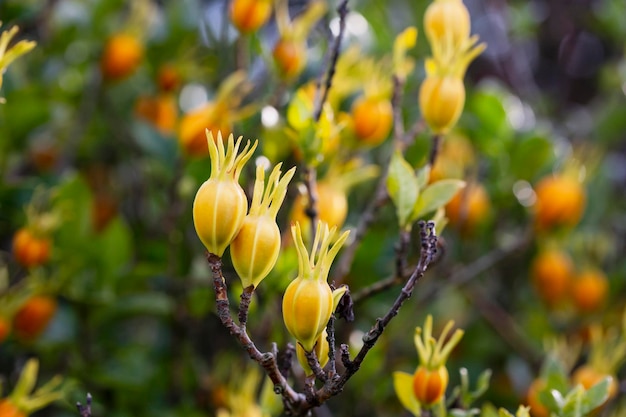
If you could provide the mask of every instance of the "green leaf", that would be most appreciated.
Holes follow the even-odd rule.
[[[410,164],[405,160],[400,152],[397,150],[391,158],[387,180],[387,186],[389,194],[396,207],[400,227],[403,228],[410,226],[412,212],[418,198],[419,192],[418,180]]]
[[[413,375],[403,372],[393,372],[393,381],[396,394],[402,405],[416,417],[421,415],[421,407],[414,394],[413,389]]]
[[[515,143],[510,150],[510,161],[508,164],[508,168],[515,177],[521,179],[530,180],[534,178],[539,172],[550,160],[553,156],[553,144],[546,138],[539,136],[534,136]]]
[[[595,384],[587,390],[584,396],[583,401],[583,412],[586,413],[591,411],[604,403],[608,399],[609,395],[609,387],[613,377],[607,377]]]
[[[459,189],[465,186],[465,182],[460,180],[451,179],[447,179],[436,182],[425,188],[415,204],[411,218],[412,220],[416,220],[429,213],[434,211],[448,203],[452,199]]]
[[[429,166],[428,164],[423,167],[417,171],[417,178],[418,186],[420,190],[424,188],[427,184],[429,177],[431,169],[430,164]]]
[[[475,399],[479,397],[485,393],[489,387],[492,371],[489,369],[485,369],[479,376],[477,382],[477,387],[472,393],[473,398]]]

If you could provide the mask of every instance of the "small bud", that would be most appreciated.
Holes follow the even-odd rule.
[[[202,184],[196,195],[193,206],[193,216],[196,232],[209,252],[221,257],[226,248],[232,241],[239,231],[244,221],[247,210],[247,198],[238,181],[243,166],[249,159],[256,148],[257,141],[251,147],[249,141],[241,152],[238,152],[242,139],[240,136],[235,144],[232,133],[229,137],[226,150],[220,132],[216,140],[214,140],[212,133],[207,131],[207,139],[211,161],[211,174],[208,180]]]
[[[420,107],[423,117],[434,133],[438,134],[442,133],[446,133],[456,124],[463,110],[465,99],[465,89],[462,79],[452,76],[428,76],[422,83],[419,94],[419,101]]]
[[[285,291],[282,305],[284,322],[291,335],[295,337],[305,350],[309,352],[314,348],[317,339],[325,328],[333,311],[346,289],[345,287],[332,291],[327,281],[328,275],[332,261],[349,235],[348,231],[344,232],[339,238],[335,239],[335,228],[330,229],[319,221],[310,257],[303,241],[299,222],[292,226],[292,234],[298,255],[299,265],[299,274],[289,285]],[[334,244],[330,247],[332,240]]]
[[[279,163],[274,169],[269,178],[267,187],[265,187],[263,166],[257,166],[256,179],[253,197],[249,213],[246,217],[240,230],[231,245],[231,255],[234,267],[242,281],[243,288],[253,285],[257,287],[261,280],[266,277],[274,266],[279,256],[281,244],[280,231],[275,221],[277,213],[285,197],[288,185],[295,172],[295,167],[291,169],[279,180],[281,172]]]

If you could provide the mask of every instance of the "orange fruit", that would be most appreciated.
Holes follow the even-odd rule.
[[[580,312],[591,312],[600,308],[606,299],[608,292],[608,281],[606,277],[601,271],[594,269],[587,269],[575,277],[571,285],[571,295],[573,303]]]
[[[550,413],[546,407],[540,402],[539,397],[539,393],[546,387],[546,383],[543,379],[537,378],[531,384],[528,389],[526,397],[526,403],[530,408],[530,413],[532,417],[549,417]]]
[[[473,183],[468,183],[466,187],[458,191],[456,195],[448,203],[445,208],[447,216],[451,225],[452,225],[465,234],[471,234],[479,224],[483,222],[488,215],[490,210],[490,202],[489,197],[485,189],[481,184]]]
[[[51,242],[48,238],[36,236],[32,231],[26,228],[21,228],[15,233],[13,240],[13,251],[15,259],[24,267],[29,268],[41,265],[48,261],[50,256]]]
[[[206,129],[213,132],[215,138],[219,130],[225,139],[230,133],[232,128],[224,111],[220,111],[214,103],[208,103],[200,108],[182,116],[179,126],[178,135],[180,144],[186,154],[193,157],[199,157],[206,156],[209,154],[207,143]]]
[[[391,103],[388,99],[384,99],[361,97],[352,105],[352,115],[354,131],[358,139],[363,143],[368,145],[375,146],[383,142],[389,134],[393,123],[393,111]]]
[[[137,38],[129,34],[121,33],[113,35],[106,41],[102,55],[100,65],[103,76],[105,80],[120,80],[132,74],[143,60],[144,50],[143,46]]]
[[[171,92],[175,90],[180,85],[181,81],[179,72],[172,66],[165,64],[160,67],[157,76],[157,83],[160,91],[165,92]]]
[[[544,230],[561,226],[574,226],[579,222],[583,214],[586,202],[586,196],[585,191],[580,182],[572,178],[561,175],[545,177],[537,185],[535,189],[537,199],[534,207],[536,227],[540,230]]]
[[[138,117],[149,122],[164,135],[168,135],[174,132],[178,117],[178,108],[176,100],[174,96],[169,94],[162,94],[155,97],[139,97],[135,107],[135,111]]]
[[[574,371],[572,378],[573,384],[580,384],[587,390],[597,383],[609,376],[613,377],[609,386],[609,395],[607,400],[613,398],[617,395],[619,387],[616,377],[598,371],[588,365],[582,365]]]
[[[256,31],[268,21],[272,10],[272,0],[233,0],[231,4],[230,13],[231,20],[234,26],[242,33],[248,33]]]
[[[273,50],[273,57],[279,73],[282,78],[289,79],[294,78],[300,74],[306,63],[306,43],[296,41],[289,39],[280,39],[275,46]]]
[[[45,295],[36,295],[27,300],[20,308],[15,315],[13,319],[13,327],[17,336],[26,340],[31,340],[37,338],[46,328],[56,311],[57,307],[57,301],[52,297]]]
[[[535,289],[544,302],[551,306],[562,300],[567,293],[571,282],[573,271],[573,264],[568,254],[560,250],[553,249],[549,249],[538,254],[533,261],[531,268],[531,276]]]

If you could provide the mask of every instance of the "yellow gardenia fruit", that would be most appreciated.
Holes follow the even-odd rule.
[[[440,43],[454,45],[461,45],[469,38],[470,32],[470,16],[467,9],[461,0],[436,0],[428,6],[424,15],[424,26],[427,37],[430,43]]]
[[[465,99],[465,89],[462,79],[452,76],[441,76],[433,75],[426,78],[422,83],[419,94],[419,102],[421,111],[424,119],[435,134],[445,134],[456,124],[463,110]]]
[[[345,232],[335,240],[335,228],[329,229],[327,224],[318,222],[310,257],[303,241],[301,229],[299,223],[292,225],[291,231],[298,256],[299,272],[297,277],[289,285],[285,291],[282,304],[283,319],[290,334],[301,344],[305,351],[310,352],[315,346],[316,341],[325,328],[336,306],[346,290],[346,286],[332,291],[327,281],[328,274],[333,260],[349,235],[349,231]],[[334,240],[334,245],[330,246]]]
[[[235,143],[232,133],[228,138],[227,148],[225,148],[220,131],[215,141],[212,132],[207,132],[207,139],[211,162],[211,174],[208,180],[203,183],[196,194],[193,206],[193,216],[195,229],[200,239],[210,253],[221,257],[242,226],[247,212],[247,198],[238,181],[243,165],[249,160],[257,146],[257,140],[251,147],[249,140],[239,154],[239,148],[242,141],[241,135]]]
[[[295,172],[295,167],[291,169],[280,179],[281,169],[281,164],[278,164],[269,176],[267,188],[265,187],[264,170],[261,165],[257,166],[256,179],[252,202],[249,213],[246,217],[239,232],[231,244],[231,256],[235,269],[241,279],[244,289],[252,285],[256,288],[261,280],[267,276],[274,266],[279,256],[281,243],[280,231],[276,223],[276,216],[286,194],[287,187]]]
[[[328,363],[329,359],[328,355],[330,350],[329,345],[327,338],[327,332],[325,328],[318,338],[314,347],[315,353],[321,368],[322,368]],[[297,344],[296,349],[296,353],[298,361],[304,370],[307,376],[313,374],[313,372],[308,364],[305,352],[303,348],[300,344]]]

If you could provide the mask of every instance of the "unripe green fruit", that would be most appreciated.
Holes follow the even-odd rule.
[[[239,232],[231,244],[230,252],[234,267],[242,282],[244,289],[253,284],[256,288],[261,280],[267,276],[274,266],[278,258],[280,252],[281,242],[280,231],[274,219],[267,215],[259,216],[247,216]]]
[[[333,310],[333,295],[329,285],[325,280],[311,279],[298,277],[289,284],[284,294],[282,306],[283,318],[286,326],[290,334],[295,337],[306,351],[311,351],[314,347],[317,338],[325,328],[329,320]]]
[[[211,178],[203,183],[196,195],[193,206],[193,218],[196,231],[200,239],[210,253],[221,257],[227,247],[238,233],[244,221],[247,210],[247,199],[243,190],[239,184],[232,179],[217,180]]]

